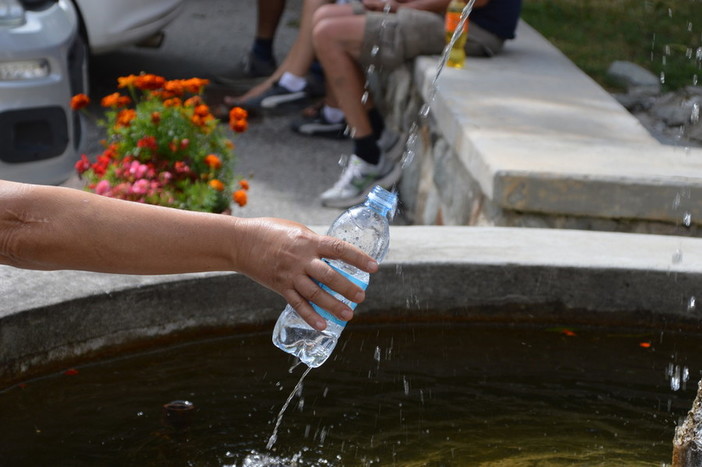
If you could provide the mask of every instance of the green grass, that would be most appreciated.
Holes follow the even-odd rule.
[[[634,62],[661,77],[665,89],[674,90],[689,85],[702,85],[702,57],[697,56],[702,50],[702,0],[524,0],[522,18],[547,38],[585,72],[607,89],[616,90],[616,85],[606,79],[606,72],[612,61],[621,60]]]

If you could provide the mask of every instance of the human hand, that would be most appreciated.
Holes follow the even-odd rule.
[[[377,262],[354,246],[336,238],[317,234],[299,223],[273,218],[239,219],[242,236],[237,238],[236,269],[258,282],[283,296],[286,300],[309,325],[319,330],[326,328],[326,322],[313,309],[309,302],[312,302],[343,320],[347,321],[353,317],[353,311],[346,305],[323,290],[315,281],[325,285],[355,303],[359,303],[365,299],[365,292],[332,269],[322,258],[337,259],[370,273],[376,272],[378,268]]]

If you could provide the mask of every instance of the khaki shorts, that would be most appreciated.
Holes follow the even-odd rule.
[[[406,61],[421,55],[434,55],[441,54],[445,45],[443,17],[435,13],[407,8],[401,8],[395,13],[386,14],[382,12],[367,11],[354,7],[355,12],[366,15],[366,22],[363,42],[359,62],[365,67],[372,65],[386,69],[394,69]]]

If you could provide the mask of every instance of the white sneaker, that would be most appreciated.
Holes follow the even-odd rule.
[[[389,189],[399,180],[402,168],[400,164],[392,160],[382,152],[378,165],[369,164],[355,155],[351,155],[348,164],[344,169],[339,179],[333,187],[321,194],[321,201],[324,206],[336,208],[347,208],[363,202],[371,188],[376,185]]]

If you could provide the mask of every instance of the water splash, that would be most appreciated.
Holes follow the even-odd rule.
[[[687,366],[683,366],[670,363],[667,369],[667,375],[670,382],[670,386],[672,391],[678,391],[682,388],[684,391],[686,388],[686,384],[689,379],[689,370]]]
[[[313,368],[309,367],[305,371],[301,376],[299,381],[293,389],[280,411],[278,415],[274,429],[272,434],[267,443],[266,447],[269,451],[273,446],[277,440],[277,433],[283,417],[284,413],[293,397],[300,391],[301,392],[303,380],[311,370]]]
[[[683,216],[683,222],[682,222],[685,227],[690,227],[692,223],[692,216],[690,212],[685,212]]]
[[[688,312],[692,312],[696,311],[696,298],[695,296],[691,296],[688,300],[687,306],[687,310]]]
[[[683,255],[682,251],[683,250],[677,249],[676,250],[673,254],[672,259],[672,263],[674,264],[678,264],[682,262]]]

